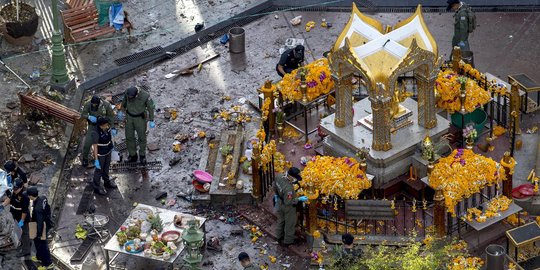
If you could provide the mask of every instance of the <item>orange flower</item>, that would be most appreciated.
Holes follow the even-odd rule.
[[[429,175],[429,183],[432,188],[442,190],[445,200],[447,211],[455,216],[455,207],[458,201],[469,197],[478,192],[485,186],[495,184],[502,180],[506,180],[505,174],[501,174],[499,166],[496,162],[491,159],[475,153],[471,150],[465,149],[455,149],[448,157],[442,158],[435,164],[433,172]]]
[[[313,100],[321,95],[329,93],[333,88],[334,84],[328,62],[327,58],[321,58],[303,67],[307,71],[305,78],[308,85],[307,92],[307,96],[308,100]],[[302,100],[302,94],[300,88],[300,76],[297,74],[299,69],[297,69],[285,75],[280,83],[278,88],[281,92],[285,100]]]
[[[440,97],[437,101],[437,106],[448,111],[448,112],[453,113],[461,109],[460,93],[461,85],[459,78],[460,76],[450,69],[440,72],[436,81],[436,89]],[[467,78],[465,89],[466,89],[466,97],[464,107],[467,112],[471,112],[487,103],[490,99],[490,93],[478,86],[477,82],[472,79]]]
[[[371,187],[371,182],[363,171],[359,167],[359,163],[353,158],[340,158],[325,156],[318,156],[313,160],[309,161],[301,174],[303,179],[300,183],[304,190],[316,191],[320,194],[324,194],[325,196],[336,195],[344,199],[357,199],[361,191]]]

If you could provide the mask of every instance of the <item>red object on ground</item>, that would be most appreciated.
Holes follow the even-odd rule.
[[[213,176],[210,174],[204,171],[200,170],[195,170],[193,173],[193,174],[200,182],[204,183],[208,183],[212,182]]]
[[[517,199],[521,199],[533,196],[534,194],[534,185],[530,184],[531,183],[527,183],[522,185],[521,185],[513,189],[512,190],[512,197],[516,198]]]
[[[202,193],[206,193],[210,190],[209,189],[205,189],[203,184],[201,183],[197,180],[193,180],[192,183],[195,189],[200,192]]]

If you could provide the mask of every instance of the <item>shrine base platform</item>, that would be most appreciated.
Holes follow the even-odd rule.
[[[419,144],[424,138],[428,134],[436,143],[448,130],[450,122],[437,114],[437,126],[431,129],[426,129],[418,125],[418,106],[415,100],[408,98],[401,104],[414,113],[409,119],[413,121],[412,125],[398,130],[391,135],[392,149],[385,151],[376,151],[371,148],[373,139],[371,131],[365,127],[357,124],[359,120],[371,113],[371,105],[369,100],[366,98],[353,105],[354,111],[353,121],[354,125],[348,126],[343,128],[339,128],[334,125],[335,113],[321,120],[321,126],[328,135],[324,140],[324,154],[334,156],[344,156],[355,157],[355,154],[363,147],[368,147],[371,149],[367,160],[368,166],[367,172],[375,176],[373,187],[379,188],[393,179],[407,172],[412,162],[412,157],[417,149]]]

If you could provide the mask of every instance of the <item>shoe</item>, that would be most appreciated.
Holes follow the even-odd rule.
[[[89,159],[83,159],[82,161],[82,165],[83,167],[87,167],[89,163],[88,160]]]
[[[20,258],[21,257],[26,257],[30,255],[30,253],[24,253],[20,252],[16,254],[16,257]]]
[[[144,163],[142,164],[146,163],[146,159],[145,156],[140,156],[139,159],[140,163]]]
[[[117,184],[114,183],[116,182],[110,181],[108,183],[107,181],[104,185],[104,187],[108,188],[112,188],[113,189],[117,188]]]
[[[105,189],[101,188],[99,189],[94,189],[94,193],[96,193],[100,195],[106,195],[107,193]]]
[[[137,156],[129,156],[128,162],[137,162]]]
[[[37,263],[41,263],[42,262],[38,259],[37,258],[36,256],[32,256],[31,259],[32,261]]]

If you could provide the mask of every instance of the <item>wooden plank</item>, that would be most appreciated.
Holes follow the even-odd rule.
[[[370,206],[381,207],[386,206],[390,207],[391,205],[391,201],[381,200],[346,200],[345,203],[346,206]]]

